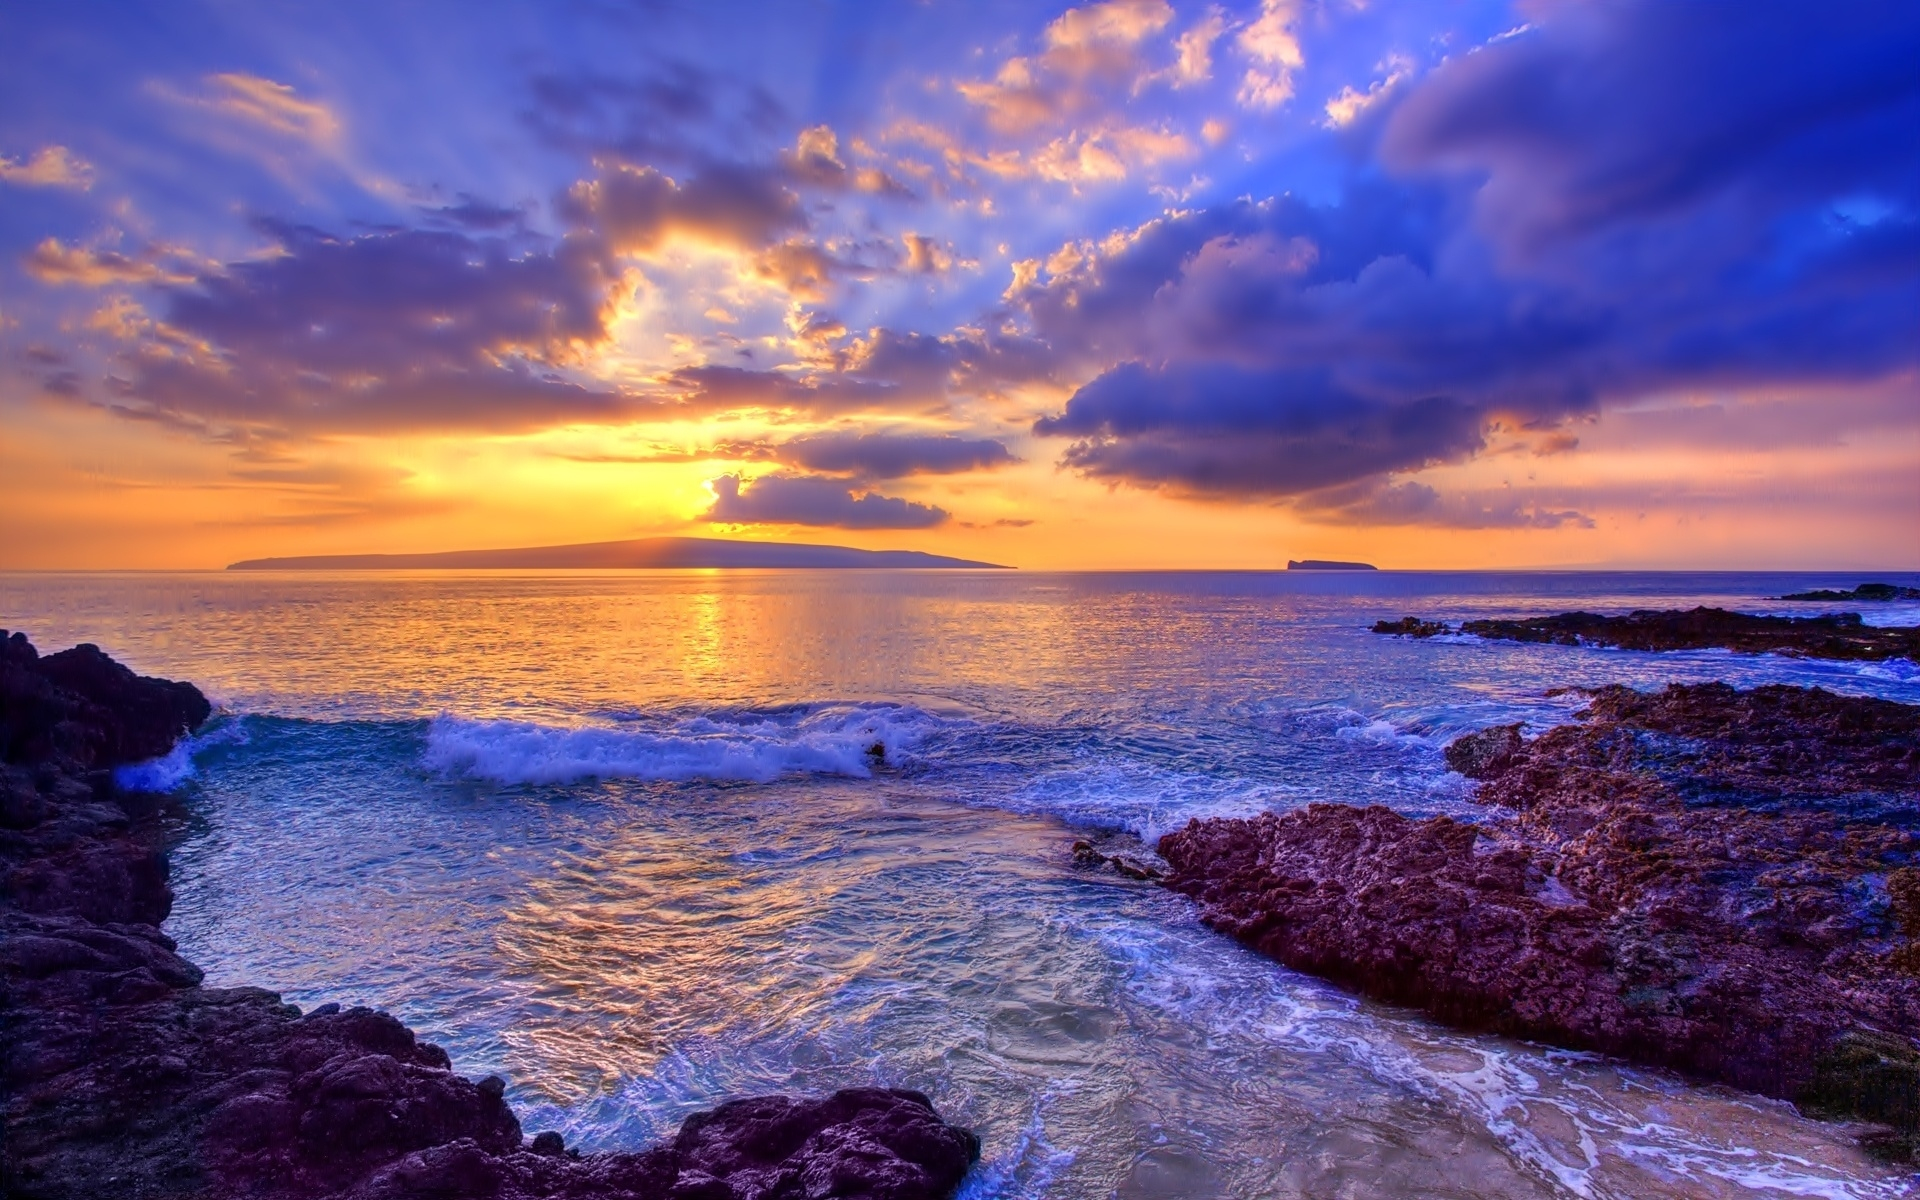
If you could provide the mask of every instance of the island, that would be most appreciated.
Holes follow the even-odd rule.
[[[1287,571],[1375,571],[1379,569],[1373,565],[1366,563],[1330,560],[1307,559],[1309,560],[1288,560]]]
[[[684,537],[662,537],[554,546],[400,554],[348,554],[250,559],[229,564],[227,570],[416,570],[453,569],[799,569],[885,568],[890,569],[1011,569],[1001,565],[906,550],[865,550],[839,546]]]

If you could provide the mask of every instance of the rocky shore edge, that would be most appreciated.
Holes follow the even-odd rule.
[[[1675,684],[1652,694],[1610,685],[1570,722],[1529,739],[1518,724],[1482,730],[1446,747],[1449,766],[1474,780],[1484,820],[1412,819],[1386,808],[1319,804],[1281,814],[1195,820],[1158,843],[1170,870],[1162,885],[1195,898],[1208,925],[1285,964],[1459,1026],[1592,1050],[1793,1101],[1813,1115],[1859,1121],[1864,1146],[1881,1157],[1911,1161],[1920,1145],[1920,735],[1920,707],[1810,688]]]
[[[211,716],[209,703],[192,685],[138,676],[90,644],[42,657],[22,634],[0,630],[0,1021],[4,1021],[4,1062],[0,1062],[0,1193],[18,1200],[78,1200],[91,1197],[301,1200],[310,1198],[488,1200],[764,1200],[824,1196],[888,1200],[940,1200],[952,1194],[980,1151],[975,1134],[942,1121],[924,1095],[899,1089],[852,1089],[817,1098],[768,1096],[737,1100],[687,1118],[672,1141],[640,1152],[578,1155],[551,1132],[526,1140],[495,1076],[473,1081],[452,1072],[447,1054],[382,1012],[327,1004],[305,1013],[262,988],[211,988],[159,928],[171,909],[159,798],[120,790],[112,768],[162,755]]]
[[[1371,632],[1422,639],[1458,633],[1489,639],[1530,643],[1601,646],[1643,651],[1718,649],[1848,661],[1920,660],[1920,627],[1868,626],[1857,612],[1800,617],[1752,615],[1703,606],[1688,610],[1641,610],[1613,616],[1582,612],[1514,619],[1480,619],[1463,621],[1457,628],[1446,623],[1413,617],[1375,623]]]

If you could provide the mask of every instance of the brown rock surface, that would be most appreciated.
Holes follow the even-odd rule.
[[[1689,610],[1641,610],[1620,616],[1582,612],[1514,619],[1481,619],[1462,622],[1457,632],[1497,640],[1568,645],[1589,645],[1648,651],[1722,648],[1747,653],[1776,653],[1790,656],[1874,662],[1894,658],[1920,659],[1920,627],[1878,627],[1865,625],[1857,612],[1805,617],[1759,616],[1706,607]],[[1378,621],[1371,629],[1375,633],[1427,638],[1455,632],[1447,623],[1408,617],[1396,622]]]
[[[1159,844],[1172,869],[1165,885],[1198,899],[1207,923],[1291,966],[1336,980],[1382,1000],[1417,1006],[1450,1023],[1603,1051],[1902,1127],[1887,1145],[1909,1148],[1920,1107],[1920,977],[1920,708],[1778,685],[1744,692],[1713,683],[1644,694],[1616,686],[1599,691],[1579,720],[1526,742],[1510,726],[1482,732],[1450,747],[1449,759],[1483,778],[1476,797],[1491,809],[1481,825],[1328,804],[1245,820],[1194,821]]]
[[[747,1200],[810,1196],[927,1200],[950,1195],[979,1151],[973,1134],[942,1122],[924,1095],[860,1088],[821,1098],[753,1097],[689,1118],[671,1143],[641,1152],[574,1156],[552,1132],[526,1143],[497,1076],[475,1082],[452,1072],[447,1055],[383,1013],[325,1005],[305,1015],[260,988],[209,989],[158,926],[172,904],[152,800],[117,791],[108,768],[161,753],[210,714],[205,699],[189,685],[138,677],[90,646],[40,659],[22,635],[0,633],[0,1005],[6,1028],[0,1069],[0,1194],[24,1200],[295,1198],[619,1198],[623,1200]]]

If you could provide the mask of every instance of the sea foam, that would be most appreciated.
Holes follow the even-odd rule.
[[[442,714],[429,725],[424,763],[433,770],[510,784],[557,783],[593,778],[623,778],[647,780],[727,780],[765,782],[787,775],[815,773],[867,778],[879,761],[898,766],[941,721],[917,708],[894,705],[813,705],[767,713],[688,717],[560,727],[507,720],[477,720]]]
[[[215,724],[198,735],[182,738],[166,755],[114,768],[113,779],[122,790],[133,792],[162,793],[176,790],[196,775],[196,756],[210,746],[246,742],[247,736],[243,722],[235,720]]]

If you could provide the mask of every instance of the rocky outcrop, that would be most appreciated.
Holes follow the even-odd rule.
[[[551,1132],[526,1141],[496,1076],[475,1082],[452,1072],[447,1055],[383,1013],[325,1005],[305,1014],[260,988],[211,989],[158,927],[172,903],[151,802],[116,790],[109,768],[162,753],[210,714],[205,699],[189,685],[138,677],[89,645],[41,659],[21,635],[0,635],[0,872],[0,1005],[7,1035],[0,1071],[0,1195],[28,1198],[319,1198],[607,1198],[703,1200],[820,1196],[923,1200],[950,1195],[979,1150],[973,1134],[942,1122],[924,1095],[862,1088],[822,1098],[759,1097],[688,1118],[673,1142],[636,1153],[576,1156]]]
[[[1824,589],[1786,594],[1777,599],[1787,601],[1841,602],[1845,603],[1864,602],[1873,603],[1920,600],[1920,588],[1909,587],[1877,582],[1860,584],[1848,591]]]
[[[1161,840],[1170,887],[1196,898],[1208,924],[1285,963],[1468,1028],[1492,1030],[1671,1067],[1831,1112],[1888,1122],[1881,1148],[1910,1152],[1920,1102],[1920,858],[1920,708],[1787,686],[1741,691],[1713,683],[1646,694],[1615,686],[1596,693],[1578,720],[1527,742],[1512,725],[1482,732],[1449,746],[1450,763],[1475,777],[1488,818],[1479,824],[1329,804],[1244,820],[1197,821]]]
[[[1397,622],[1379,621],[1371,629],[1376,633],[1424,638],[1453,633],[1517,642],[1614,647],[1642,651],[1693,650],[1719,648],[1748,653],[1775,653],[1789,656],[1874,662],[1894,658],[1920,659],[1920,627],[1878,627],[1865,625],[1857,612],[1805,617],[1759,616],[1706,607],[1689,610],[1645,610],[1614,616],[1581,612],[1517,619],[1481,619],[1462,622],[1457,629],[1442,622],[1407,617]]]

